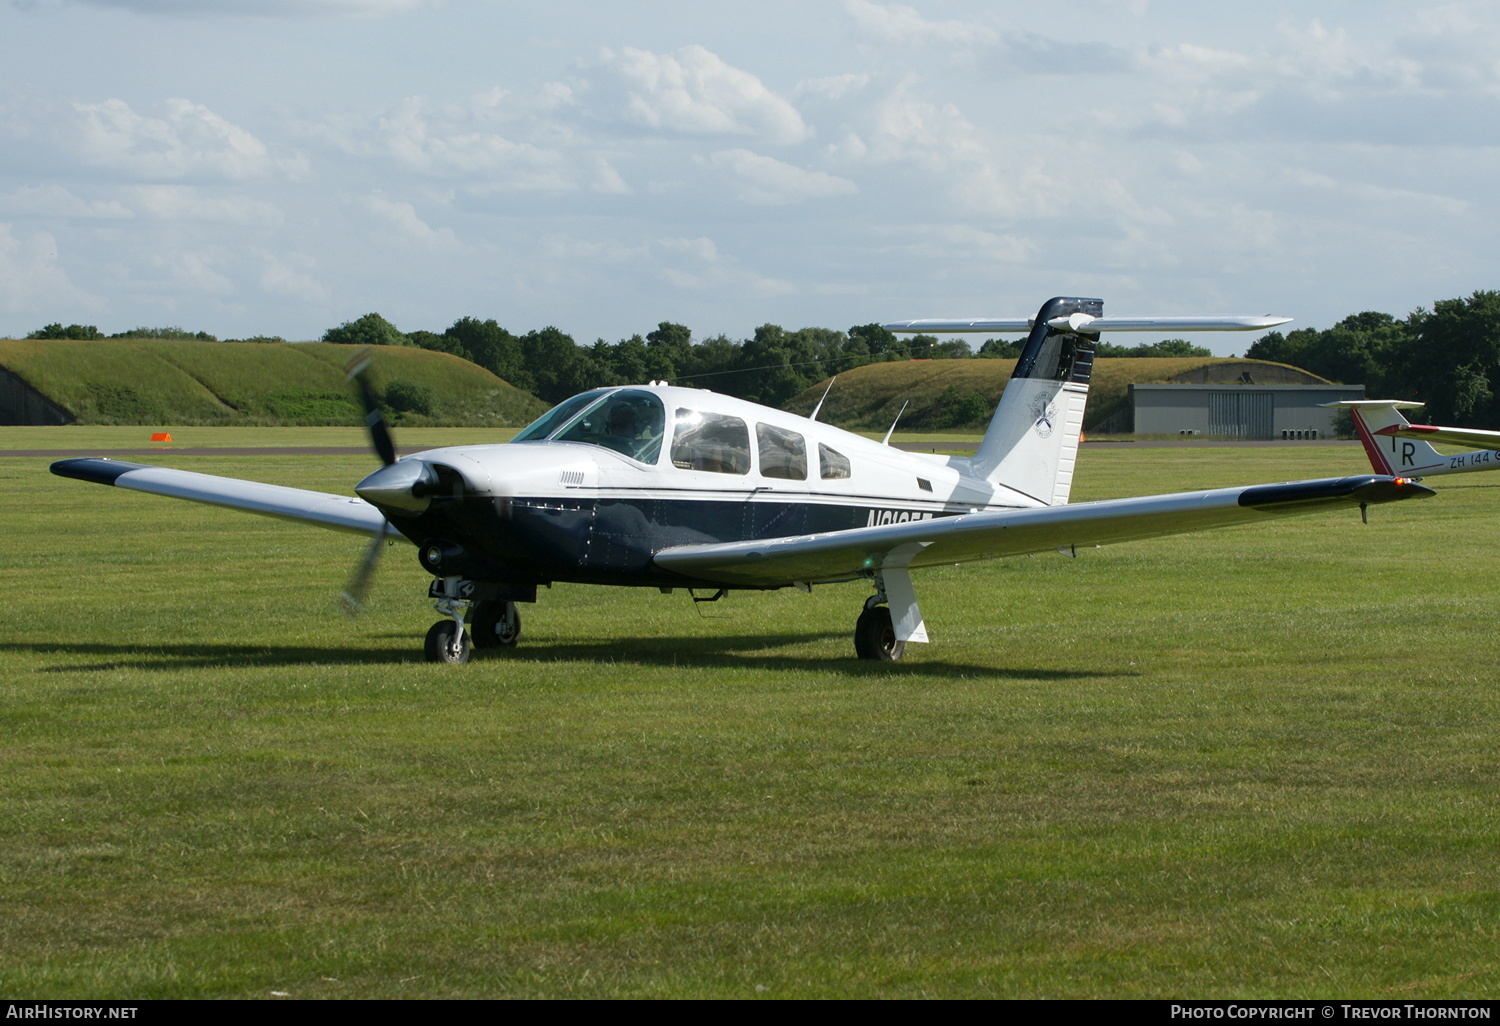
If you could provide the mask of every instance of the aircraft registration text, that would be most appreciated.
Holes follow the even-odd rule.
[[[933,513],[907,510],[871,510],[868,517],[866,526],[881,526],[896,523],[933,519]]]

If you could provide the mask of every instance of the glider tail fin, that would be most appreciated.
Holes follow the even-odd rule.
[[[1421,408],[1421,403],[1390,400],[1350,400],[1325,405],[1348,409],[1355,429],[1375,473],[1391,476],[1417,476],[1447,467],[1448,461],[1427,442],[1419,439],[1401,438],[1389,433],[1391,429],[1399,430],[1409,427],[1409,420],[1399,411],[1404,408]]]
[[[1068,503],[1098,334],[1075,332],[1066,320],[1072,313],[1094,318],[1102,316],[1102,300],[1058,297],[1047,301],[1038,312],[1015,368],[970,466],[976,475],[1029,496],[1049,506]]]

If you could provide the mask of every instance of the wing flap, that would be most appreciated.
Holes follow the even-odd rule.
[[[60,476],[214,505],[368,535],[385,525],[385,516],[363,499],[104,458],[65,459],[51,464],[51,472]]]
[[[949,564],[1052,550],[1100,545],[1259,521],[1270,515],[1298,514],[1331,507],[1369,505],[1435,494],[1432,490],[1404,479],[1373,475],[1349,477],[1112,500],[1053,507],[969,514],[838,532],[743,542],[680,546],[663,550],[655,555],[657,565],[690,578],[722,586],[774,587],[794,583],[846,580],[878,571],[895,552],[904,567]]]

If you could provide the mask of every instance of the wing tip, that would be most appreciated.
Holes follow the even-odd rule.
[[[56,461],[50,465],[50,472],[59,476],[101,484],[114,485],[119,477],[136,470],[147,469],[148,465],[116,460],[105,457],[81,457]]]

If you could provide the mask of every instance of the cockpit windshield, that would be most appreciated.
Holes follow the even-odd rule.
[[[572,397],[557,405],[525,428],[512,438],[512,442],[530,441],[544,439],[555,430],[563,425],[575,415],[607,393],[608,389],[596,389]]]
[[[664,410],[661,400],[650,392],[622,388],[597,402],[555,436],[555,440],[591,443],[611,449],[644,463],[653,464],[659,459],[664,431]]]

